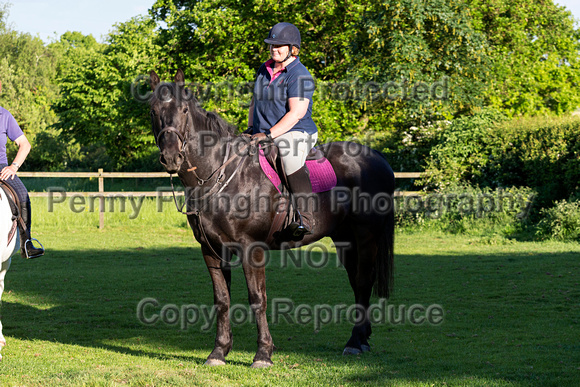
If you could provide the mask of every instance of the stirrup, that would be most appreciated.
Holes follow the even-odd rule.
[[[303,240],[304,236],[312,234],[311,230],[309,230],[305,227],[303,222],[303,218],[299,210],[296,210],[298,217],[298,221],[295,221],[289,224],[288,228],[290,232],[290,235],[293,241],[298,241]]]
[[[40,241],[39,241],[35,238],[28,238],[24,243],[24,249],[23,249],[26,255],[26,259],[31,259],[39,257],[44,255],[45,250],[44,247]],[[42,253],[40,254],[35,255],[31,256],[28,251],[27,246],[26,246],[28,242],[31,242],[32,246],[36,248],[32,242],[32,241],[36,241],[40,246],[40,248],[42,251]]]
[[[304,237],[304,236],[312,234],[311,230],[310,232],[305,226],[299,225],[292,231],[292,237],[294,241],[301,241]]]

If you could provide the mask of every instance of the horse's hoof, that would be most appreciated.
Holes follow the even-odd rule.
[[[351,347],[345,347],[344,352],[343,350],[343,355],[358,355],[362,353],[363,352],[359,349]]]
[[[361,348],[363,353],[366,352],[370,352],[371,350],[371,349],[370,345],[361,345]]]
[[[252,365],[251,364],[251,368],[267,368],[273,366],[273,363],[270,361],[254,361]]]
[[[226,362],[218,359],[208,359],[204,364],[204,365],[209,366],[222,366],[226,364]]]

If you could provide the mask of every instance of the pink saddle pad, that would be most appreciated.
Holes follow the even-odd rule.
[[[337,183],[337,178],[333,168],[329,161],[325,158],[314,160],[307,160],[306,165],[310,173],[310,178],[313,191],[315,193],[328,191],[335,187]],[[280,193],[281,183],[280,178],[266,159],[262,150],[259,150],[259,159],[262,170]]]

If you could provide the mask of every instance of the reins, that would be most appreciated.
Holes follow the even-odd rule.
[[[221,166],[216,169],[206,178],[201,178],[196,172],[196,167],[191,166],[188,159],[186,159],[191,168],[188,168],[187,171],[192,173],[197,180],[199,186],[202,186],[211,180],[217,174],[218,174],[214,184],[209,191],[202,196],[194,200],[197,202],[202,202],[223,191],[231,181],[238,171],[245,160],[251,153],[242,154],[251,146],[256,145],[257,141],[253,140],[244,145],[237,153],[229,157],[231,150],[231,142],[227,143],[224,160]],[[185,198],[184,203],[180,206],[177,201],[175,190],[173,183],[173,174],[169,176],[175,205],[178,212],[187,215],[199,215],[203,209],[204,205],[200,208],[195,208],[189,211],[183,211],[183,209],[192,199],[191,197],[193,192]],[[235,160],[240,155],[240,159],[235,169],[227,180],[223,182],[225,174],[225,168]]]

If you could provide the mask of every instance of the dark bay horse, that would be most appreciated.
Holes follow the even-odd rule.
[[[149,103],[153,133],[160,152],[160,161],[169,174],[177,174],[185,187],[188,221],[198,242],[213,283],[214,303],[217,313],[217,329],[214,349],[206,360],[206,365],[224,365],[226,356],[232,348],[232,333],[230,323],[230,306],[231,260],[234,254],[238,256],[247,282],[249,302],[257,323],[258,348],[251,367],[266,367],[272,365],[271,357],[274,345],[269,331],[266,312],[267,304],[265,269],[265,249],[279,249],[283,246],[277,241],[263,249],[252,248],[257,245],[264,246],[275,218],[276,206],[264,206],[262,198],[269,198],[273,204],[280,195],[275,187],[261,170],[257,157],[249,157],[253,145],[248,136],[238,136],[237,129],[216,115],[201,108],[185,84],[184,73],[179,69],[172,83],[162,83],[154,70],[149,74],[153,93]],[[359,144],[348,142],[337,142],[322,145],[318,147],[330,162],[337,176],[337,186],[332,190],[316,194],[315,227],[300,243],[290,242],[285,246],[296,247],[314,242],[329,235],[335,244],[348,247],[336,251],[347,272],[357,309],[356,323],[344,350],[344,354],[356,354],[370,350],[371,325],[367,313],[373,288],[377,296],[387,298],[392,287],[394,218],[392,200],[394,189],[394,173],[381,153]],[[247,195],[252,210],[242,216],[230,207],[213,205],[212,201],[221,200],[225,194],[232,198]],[[390,198],[390,203],[382,202],[380,211],[373,205],[361,205],[356,198],[372,199],[368,203],[375,204],[377,198]],[[188,188],[200,193],[194,198],[187,195]],[[251,197],[258,191],[260,197],[258,203]],[[227,246],[241,246],[234,251]]]

